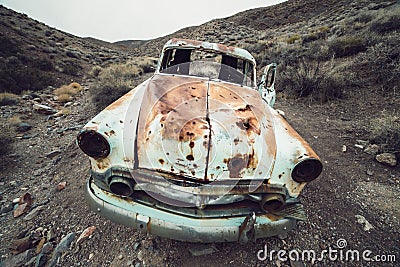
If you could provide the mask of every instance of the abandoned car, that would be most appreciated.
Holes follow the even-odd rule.
[[[297,221],[307,219],[298,197],[305,185],[319,176],[322,170],[321,162],[316,154],[308,144],[273,107],[275,100],[274,88],[276,64],[266,66],[258,85],[256,81],[256,62],[252,55],[243,49],[212,43],[181,39],[171,39],[164,46],[154,75],[103,110],[88,123],[77,136],[77,143],[90,160],[90,176],[86,185],[86,198],[92,210],[113,221],[152,234],[173,239],[194,242],[243,242],[280,234],[294,228]]]

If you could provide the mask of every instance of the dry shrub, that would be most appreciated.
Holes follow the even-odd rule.
[[[289,65],[283,66],[280,75],[278,71],[277,87],[285,91],[286,93],[291,94],[297,97],[310,97],[321,102],[325,102],[342,97],[343,95],[344,81],[343,77],[338,75],[331,69],[327,66],[323,66],[321,62],[317,61],[307,60],[304,58],[298,61],[294,61]]]
[[[61,94],[57,96],[57,100],[62,103],[70,102],[72,100],[72,96],[68,94]]]
[[[370,30],[376,33],[381,34],[385,34],[389,33],[393,31],[400,30],[400,14],[391,14],[391,15],[380,17],[371,23]]]
[[[62,102],[60,99],[60,96],[64,95],[63,96],[62,98],[66,99],[66,95],[70,97],[70,98],[78,93],[82,90],[82,86],[78,83],[77,82],[73,82],[72,84],[66,85],[61,86],[61,87],[54,90],[54,94],[58,96],[58,100]]]
[[[75,91],[73,88],[67,85],[65,85],[61,86],[61,87],[54,90],[54,94],[58,96],[61,95],[74,95]]]
[[[100,111],[113,102],[132,89],[137,85],[139,77],[145,73],[152,71],[154,71],[156,64],[156,59],[145,57],[143,58],[136,58],[129,62],[122,64],[114,64],[101,70],[97,77],[97,81],[89,90],[92,96],[92,100]]]
[[[11,105],[13,105],[17,104],[18,100],[18,95],[10,93],[0,93],[0,106]]]
[[[372,143],[380,144],[383,151],[388,152],[400,152],[400,117],[398,113],[389,114],[387,111],[383,111],[379,117],[372,120],[371,123],[371,132],[370,139]]]
[[[78,92],[82,91],[83,87],[78,83],[77,82],[73,82],[68,86],[74,89],[76,93],[80,93]]]
[[[98,77],[101,71],[102,71],[102,67],[100,66],[94,66],[89,72],[88,74],[89,76],[94,78]]]
[[[288,38],[287,38],[286,42],[289,44],[292,44],[301,39],[300,35],[297,34],[292,36]]]
[[[361,52],[363,52],[367,50],[367,45],[365,39],[362,37],[347,36],[343,37],[340,37],[333,40],[329,42],[328,47],[329,45],[329,52],[337,57],[346,57],[355,55]]]
[[[142,68],[143,73],[147,73],[154,72],[157,64],[157,58],[149,57],[141,57],[137,59],[136,58],[136,63],[141,70]]]
[[[388,36],[384,38],[378,43],[368,48],[367,52],[360,55],[353,67],[354,72],[358,74],[359,83],[367,83],[364,85],[375,85],[382,89],[382,93],[387,94],[392,94],[395,96],[399,94],[400,72],[400,54],[397,46],[398,44],[398,36],[394,35],[395,36]]]

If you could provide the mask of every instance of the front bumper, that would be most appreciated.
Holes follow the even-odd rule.
[[[260,238],[278,235],[293,229],[296,225],[296,219],[290,218],[285,218],[268,214],[231,217],[227,218],[197,219],[168,212],[144,205],[127,198],[123,198],[103,190],[96,186],[90,178],[86,185],[86,199],[91,209],[106,218],[117,223],[132,227],[143,232],[153,234],[159,236],[183,241],[196,242],[234,242],[238,241],[242,243]]]

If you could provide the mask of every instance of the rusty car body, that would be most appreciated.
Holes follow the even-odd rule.
[[[194,242],[245,242],[259,238],[277,235],[292,229],[298,220],[306,220],[306,215],[298,197],[304,186],[319,176],[322,170],[322,165],[317,155],[306,142],[273,107],[275,100],[274,88],[276,64],[266,65],[260,83],[256,83],[256,62],[252,55],[245,50],[219,44],[181,39],[172,39],[164,46],[154,75],[105,109],[87,123],[77,137],[78,146],[90,157],[90,176],[86,188],[87,201],[92,210],[111,220],[158,236]]]

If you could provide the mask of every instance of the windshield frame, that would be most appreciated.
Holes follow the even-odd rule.
[[[256,68],[254,60],[251,60],[245,57],[242,57],[233,53],[228,53],[212,49],[208,49],[197,47],[185,47],[177,46],[179,47],[172,46],[164,47],[164,48],[161,54],[157,67],[156,73],[179,75],[183,76],[196,77],[200,77],[193,75],[184,75],[177,73],[174,74],[164,71],[171,66],[168,66],[172,59],[172,54],[179,50],[179,51],[183,52],[183,57],[185,61],[190,63],[195,62],[200,60],[194,60],[188,59],[187,55],[185,55],[185,51],[187,51],[189,55],[194,51],[200,51],[216,55],[216,56],[229,57],[242,62],[242,66],[243,70],[232,68],[249,79],[251,80],[250,85],[239,83],[227,81],[223,79],[215,79],[217,80],[231,83],[252,88],[256,88]],[[230,66],[220,63],[221,66],[225,66],[230,68]],[[203,79],[204,77],[199,76]]]

